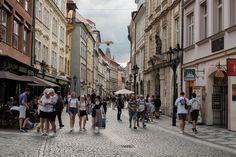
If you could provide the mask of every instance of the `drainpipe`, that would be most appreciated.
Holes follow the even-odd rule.
[[[181,14],[182,14],[181,21],[182,25],[181,26],[181,48],[185,48],[183,47],[184,45],[184,7],[183,9],[184,0],[182,0],[181,9],[182,7]],[[181,91],[183,91],[183,67],[182,69],[183,61],[184,50],[182,51],[181,62],[181,89],[180,87]]]
[[[36,56],[35,53],[35,17],[36,13],[35,15],[36,4],[35,0],[32,1],[33,5],[33,13],[32,20],[33,18],[32,23],[32,35],[31,50],[31,65],[32,67],[35,63]]]

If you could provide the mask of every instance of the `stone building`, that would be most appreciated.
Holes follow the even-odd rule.
[[[48,1],[44,0],[35,0],[35,18],[34,51],[33,55],[34,65],[35,68],[39,69],[39,73],[38,76],[46,80],[59,84],[63,89],[68,85],[69,81],[65,76],[66,68],[65,68],[67,63],[65,62],[66,56],[66,41],[67,21],[66,16],[67,18],[67,1],[63,0],[59,1],[59,0]]]
[[[11,96],[17,99],[18,95],[22,92],[27,84],[28,80],[24,75],[36,75],[38,71],[32,66],[32,62],[31,58],[32,54],[32,42],[33,20],[33,8],[34,0],[29,1],[27,0],[23,0],[19,1],[15,0],[10,0],[6,1],[0,1],[0,47],[0,104],[3,104],[7,102]]]
[[[174,79],[173,72],[167,59],[167,55],[170,47],[174,48],[177,44],[181,42],[181,5],[181,0],[155,0],[157,1],[150,0],[146,0],[146,8],[145,45],[145,66],[144,77],[146,82],[144,84],[144,94],[155,95],[161,98],[162,104],[162,110],[164,114],[168,115],[172,115],[173,107],[173,98],[174,88],[179,91],[181,87],[181,82],[180,65],[177,69],[177,76],[175,76],[177,80],[176,86],[174,83]]]
[[[219,0],[192,0],[190,1],[184,1],[183,7],[184,15],[184,53],[183,68],[185,80],[183,86],[188,96],[193,92],[196,92],[198,97],[201,101],[203,106],[202,118],[204,123],[211,125],[216,125],[236,131],[236,126],[235,122],[236,118],[236,104],[233,98],[236,80],[234,76],[227,76],[226,69],[231,68],[236,64],[226,67],[227,59],[232,58],[236,58],[236,45],[235,47],[236,40],[236,1],[232,0],[225,1]],[[188,75],[192,70],[195,77],[189,78]]]

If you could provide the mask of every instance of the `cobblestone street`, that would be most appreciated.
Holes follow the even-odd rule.
[[[0,135],[0,157],[13,156],[36,156],[43,157],[66,156],[76,156],[80,157],[95,156],[121,156],[128,157],[126,156],[163,157],[167,156],[170,157],[186,157],[190,156],[193,157],[197,156],[222,157],[231,157],[236,156],[234,149],[227,149],[223,146],[217,145],[188,136],[179,134],[164,127],[159,126],[158,120],[153,123],[147,125],[147,129],[138,128],[138,130],[133,130],[128,127],[128,117],[127,110],[123,110],[122,122],[116,122],[116,111],[109,109],[107,117],[107,129],[101,129],[101,134],[94,134],[89,123],[87,126],[87,132],[80,132],[77,127],[73,133],[69,133],[69,129],[68,122],[69,122],[68,115],[64,114],[64,123],[66,124],[64,128],[58,131],[57,137],[43,137],[37,134],[35,130],[30,131],[27,133],[19,133],[15,131],[11,131],[1,130]],[[76,122],[78,123],[78,118]]]

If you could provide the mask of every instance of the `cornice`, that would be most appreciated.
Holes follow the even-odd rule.
[[[182,0],[175,0],[171,5],[161,12],[159,16],[155,17],[155,18],[145,30],[145,32],[147,32],[151,30],[153,25],[154,25],[158,22],[169,13],[169,11],[173,10],[181,1]]]

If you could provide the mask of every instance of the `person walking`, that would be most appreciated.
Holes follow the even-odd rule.
[[[117,104],[117,110],[118,108],[117,115],[117,119],[118,121],[122,121],[121,118],[122,110],[124,107],[124,103],[123,99],[122,99],[120,94],[118,95]]]
[[[27,102],[29,101],[27,101],[27,97],[30,93],[30,92],[29,88],[26,88],[24,92],[25,93],[20,94],[19,97],[19,126],[20,132],[27,132],[26,128],[25,128],[28,121],[28,119],[26,117],[26,110],[29,109],[29,106]]]
[[[175,103],[175,106],[177,106],[177,113],[179,118],[180,124],[180,133],[183,134],[184,134],[185,122],[187,117],[188,111],[188,100],[189,99],[185,98],[185,93],[183,92],[181,92],[179,99],[178,97]]]
[[[61,117],[64,106],[64,102],[62,96],[61,97],[61,92],[59,91],[57,91],[57,101],[55,107],[56,111],[56,115],[58,119],[60,129],[61,128],[65,127],[64,126],[62,122],[62,121]]]
[[[102,116],[103,114],[104,116],[104,110],[102,108],[103,106],[101,102],[101,97],[99,96],[96,97],[95,106],[93,108],[92,112],[93,122],[93,126],[94,132],[97,127],[98,130],[98,134],[101,126]]]
[[[39,101],[39,107],[40,123],[40,128],[42,136],[47,136],[49,133],[49,120],[48,105],[51,105],[52,101],[52,97],[50,96],[50,92],[48,88],[46,88],[43,93],[44,93],[44,94]]]
[[[88,106],[86,99],[84,95],[81,95],[80,97],[79,110],[79,114],[78,112],[79,116],[79,123],[80,131],[82,131],[82,122],[83,124],[83,131],[86,131],[85,124],[86,126],[87,114],[87,104]]]
[[[138,110],[138,114],[137,125],[139,128],[139,122],[140,120],[143,124],[143,128],[147,127],[146,126],[145,121],[145,112],[147,107],[146,106],[145,100],[143,95],[140,95],[140,99],[137,101],[139,105]]]
[[[132,94],[131,98],[128,103],[129,118],[129,128],[132,128],[132,120],[133,122],[133,126],[134,126],[133,128],[136,129],[137,129],[137,125],[136,127],[137,121],[136,123],[137,119],[137,113],[138,105],[135,99],[135,96],[133,95]]]
[[[49,122],[51,125],[53,133],[50,135],[54,137],[56,134],[56,126],[55,122],[56,118],[56,110],[55,106],[56,106],[58,100],[58,96],[55,92],[53,88],[50,88],[49,91],[51,99],[51,103],[47,105],[48,108]]]
[[[73,132],[74,127],[75,119],[76,114],[79,113],[79,102],[76,96],[76,94],[77,93],[73,92],[71,93],[71,97],[68,101],[67,111],[68,111],[70,118],[70,132]]]
[[[199,113],[201,109],[201,105],[200,101],[196,99],[196,93],[192,93],[192,99],[188,101],[190,102],[188,104],[190,107],[190,113],[192,121],[192,130],[195,134],[197,133],[196,124],[198,119]]]

